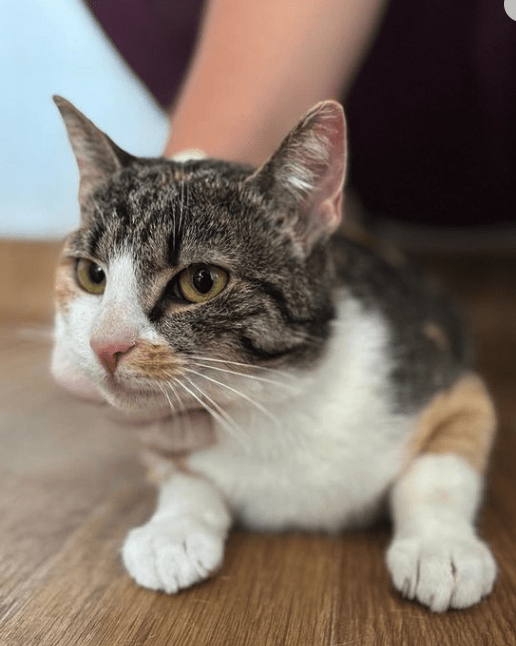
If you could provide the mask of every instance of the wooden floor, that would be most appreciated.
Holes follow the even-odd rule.
[[[124,574],[118,554],[125,533],[150,515],[154,496],[136,459],[136,446],[127,428],[118,426],[94,408],[69,398],[54,386],[47,373],[50,342],[43,327],[32,322],[49,316],[45,307],[41,316],[17,294],[19,317],[10,302],[0,302],[3,318],[0,340],[0,645],[99,646],[220,646],[339,646],[516,645],[516,256],[447,257],[426,258],[459,296],[478,336],[478,366],[492,389],[500,414],[500,431],[480,525],[482,534],[492,546],[501,570],[492,596],[471,610],[434,615],[415,603],[404,601],[392,590],[383,561],[390,534],[387,525],[339,536],[249,534],[237,531],[230,536],[224,568],[215,578],[173,597],[140,589]],[[44,268],[38,279],[46,288],[49,272]]]

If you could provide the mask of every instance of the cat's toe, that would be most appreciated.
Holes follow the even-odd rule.
[[[408,539],[398,539],[393,542],[388,550],[386,558],[387,565],[395,588],[400,591],[403,596],[409,599],[415,598],[416,593],[419,580],[419,551],[416,544],[412,541]]]
[[[221,566],[223,555],[224,541],[222,537],[194,518],[182,517],[181,518],[152,521],[141,527],[132,530],[128,535],[122,549],[122,559],[127,570],[140,586],[169,593],[175,593],[207,578]]]
[[[460,547],[454,550],[452,555],[455,572],[456,583],[451,600],[451,607],[458,608],[468,607],[487,595],[491,592],[496,578],[497,570],[496,563],[488,547],[480,540],[476,539],[474,544],[470,544],[464,547]]]
[[[465,608],[477,603],[492,590],[496,574],[496,564],[487,546],[474,536],[465,537],[440,537],[432,538],[415,536],[402,538],[395,538],[387,553],[387,563],[394,585],[406,598],[418,600],[435,612],[441,612],[451,608]]]

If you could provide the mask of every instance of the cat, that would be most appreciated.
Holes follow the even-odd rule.
[[[456,312],[399,257],[386,255],[340,234],[347,155],[344,113],[339,103],[327,100],[312,108],[259,169],[209,158],[187,159],[137,158],[125,152],[66,100],[55,96],[79,167],[81,226],[67,237],[57,272],[55,344],[51,369],[57,381],[73,393],[106,402],[149,424],[148,443],[154,450],[159,491],[157,508],[148,522],[127,534],[121,557],[129,574],[142,586],[172,594],[214,574],[222,564],[226,536],[233,522],[259,530],[302,530],[333,531],[364,526],[389,509],[393,523],[393,537],[385,558],[395,589],[435,611],[471,606],[491,592],[498,569],[487,545],[478,538],[474,525],[497,421],[492,402],[480,377],[469,367],[468,346]]]

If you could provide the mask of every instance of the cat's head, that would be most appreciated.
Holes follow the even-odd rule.
[[[253,376],[252,383],[266,383],[269,369],[284,371],[309,367],[324,353],[334,314],[335,280],[327,240],[340,223],[345,166],[345,125],[342,107],[331,100],[316,105],[287,136],[272,157],[258,169],[211,159],[185,161],[137,158],[123,151],[67,101],[56,97],[80,169],[80,226],[66,240],[57,274],[56,291],[57,314],[53,372],[59,382],[75,392],[102,398],[119,407],[161,406],[178,395],[190,407],[199,407],[202,401],[237,398],[231,390],[235,372]]]

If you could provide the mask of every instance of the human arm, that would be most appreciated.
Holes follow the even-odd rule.
[[[171,111],[171,133],[163,154],[168,157],[185,148],[200,148],[210,156],[257,164],[268,157],[285,133],[307,109],[320,100],[342,96],[350,84],[356,69],[379,22],[386,0],[255,0],[247,2],[240,0],[208,0],[198,45],[193,61],[178,99]]]

